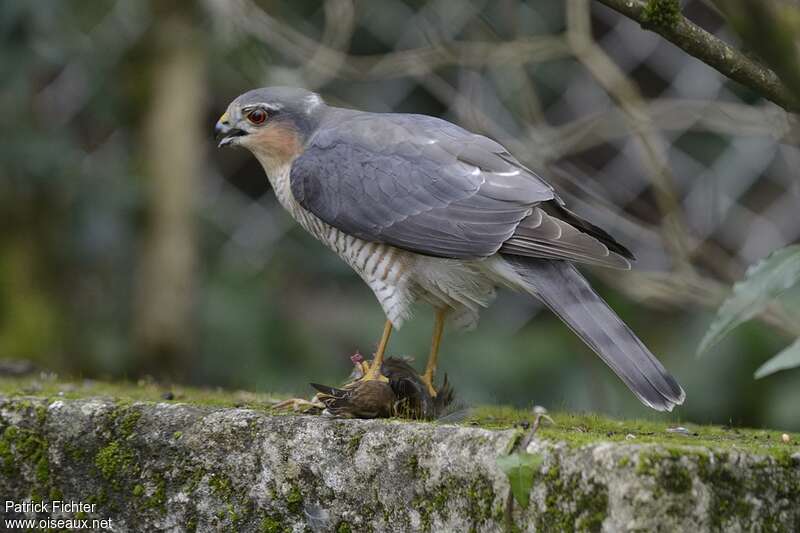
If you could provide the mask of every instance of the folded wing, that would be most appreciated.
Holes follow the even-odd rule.
[[[426,255],[465,259],[488,257],[498,252],[524,256],[562,259],[627,269],[630,253],[606,233],[566,210],[548,183],[516,160],[498,143],[442,120],[422,115],[357,113],[334,109],[293,165],[290,178],[293,195],[301,205],[327,223],[347,233],[372,242],[381,242]]]

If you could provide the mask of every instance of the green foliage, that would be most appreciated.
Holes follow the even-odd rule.
[[[764,311],[775,299],[800,281],[800,245],[792,245],[775,251],[766,258],[748,269],[744,279],[733,286],[732,292],[719,309],[717,315],[700,344],[697,353],[703,353],[716,344],[736,327]],[[796,342],[769,361],[757,370],[755,377],[760,378],[780,370],[800,366],[800,344]]]
[[[800,366],[800,339],[798,339],[788,347],[772,358],[756,370],[754,377],[759,379],[781,370],[795,368]]]
[[[532,487],[534,479],[539,467],[543,461],[543,457],[537,454],[532,454],[524,452],[519,452],[504,456],[499,457],[495,460],[501,469],[508,477],[512,493],[515,499],[521,507],[527,508],[529,500],[530,491]]]

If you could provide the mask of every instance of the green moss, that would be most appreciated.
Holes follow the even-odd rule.
[[[18,428],[14,426],[9,426],[4,430],[3,434],[3,438],[8,440],[12,440],[16,438],[18,432]]]
[[[656,472],[656,468],[653,459],[653,455],[651,454],[642,453],[639,456],[636,469],[636,474],[640,476],[654,476]]]
[[[728,466],[727,462],[716,462],[713,467],[709,467],[700,471],[701,478],[711,490],[710,519],[713,530],[722,530],[725,523],[731,520],[737,520],[742,524],[749,519],[753,506],[746,500],[747,490],[746,484],[733,473]]]
[[[467,488],[467,498],[470,504],[467,511],[470,518],[470,522],[473,527],[481,525],[492,518],[492,510],[494,505],[495,495],[491,481],[484,478],[479,478],[472,481]]]
[[[261,520],[260,529],[261,533],[279,533],[282,527],[280,522],[275,519],[271,517],[266,517]]]
[[[646,25],[659,28],[671,29],[681,21],[681,9],[679,0],[648,0],[643,13]]]
[[[435,516],[446,520],[450,512],[449,501],[466,500],[468,503],[466,513],[472,528],[479,529],[489,520],[495,518],[495,495],[491,481],[482,477],[472,479],[465,479],[449,478],[444,481],[428,492],[417,495],[412,501],[412,506],[420,515],[420,529],[424,531],[431,531]],[[384,511],[384,519],[390,522],[390,518]],[[498,512],[502,517],[502,509]]]
[[[227,513],[230,520],[235,529],[235,527],[241,518],[236,509],[230,502],[227,506]]]
[[[46,498],[54,489],[51,477],[51,466],[49,458],[49,444],[43,427],[46,421],[46,409],[25,400],[18,405],[11,405],[7,406],[24,414],[25,418],[30,419],[31,415],[35,422],[34,427],[28,427],[9,425],[5,427],[0,435],[0,471],[5,476],[12,477],[23,476],[30,481],[31,488],[30,495],[32,499]]]
[[[65,442],[63,448],[65,453],[73,462],[78,463],[83,461],[85,457],[85,448],[78,443]]]
[[[349,523],[345,521],[343,521],[338,523],[335,529],[335,533],[352,533],[352,529]]]
[[[190,494],[195,491],[201,480],[205,477],[206,473],[203,469],[198,467],[193,470],[184,477],[184,481],[187,489]]]
[[[237,524],[251,519],[253,511],[249,505],[249,499],[243,490],[237,490],[231,480],[227,475],[220,473],[213,473],[208,476],[208,484],[214,494],[224,508],[217,511],[216,516],[221,521],[225,521],[226,518],[231,523],[234,530],[238,530]],[[201,469],[197,468],[189,477],[187,485],[193,492],[199,483],[207,474]]]
[[[299,488],[294,485],[290,490],[286,497],[287,508],[291,513],[295,514],[299,514],[302,510],[303,497],[301,492]]]
[[[135,472],[134,456],[132,451],[128,449],[118,441],[114,440],[106,446],[100,449],[95,456],[95,465],[104,479],[112,482],[112,486],[119,488],[121,483],[127,475]]]
[[[584,531],[599,532],[608,513],[608,492],[606,487],[590,480],[581,484],[581,475],[577,473],[566,474],[561,470],[560,465],[556,464],[547,470],[542,480],[546,487],[545,505],[544,510],[536,516],[537,530],[548,531]]]
[[[5,476],[10,477],[14,476],[16,469],[16,465],[14,455],[12,449],[11,440],[4,434],[2,438],[0,438],[0,470]]]
[[[127,409],[119,425],[120,431],[123,436],[128,437],[134,432],[136,424],[137,424],[141,416],[141,412],[137,410],[133,409]]]
[[[667,427],[678,425],[677,421],[637,420],[620,421],[590,414],[554,413],[556,425],[542,424],[536,438],[565,442],[572,448],[606,441],[634,444],[659,443],[660,451],[634,464],[632,458],[621,456],[616,465],[654,477],[654,486],[666,496],[664,513],[677,513],[699,477],[711,495],[711,524],[722,530],[735,519],[752,525],[753,515],[765,520],[794,512],[783,503],[800,501],[800,486],[796,478],[797,464],[791,457],[798,449],[799,436],[791,436],[791,444],[782,444],[779,431],[730,430],[726,428],[680,424],[689,428],[689,435],[666,432]],[[150,470],[136,462],[146,458],[145,442],[135,434],[141,426],[142,407],[125,400],[107,414],[98,427],[101,449],[81,448],[70,442],[63,443],[63,451],[69,460],[97,467],[98,475],[112,482],[94,496],[96,502],[105,501],[110,505],[124,497],[138,496],[143,509],[166,506],[166,482],[159,476],[151,477]],[[17,410],[28,410],[21,428],[0,421],[0,469],[19,467],[34,487],[32,492],[41,497],[56,495],[52,478],[60,473],[57,465],[48,463],[49,447],[46,433],[42,427],[30,429],[24,425],[47,425],[47,410],[37,401],[18,399],[7,403]],[[565,474],[557,464],[539,479],[545,486],[546,501],[542,510],[555,526],[593,531],[601,527],[606,517],[609,495],[585,476]],[[487,520],[497,521],[502,515],[502,499],[494,495],[492,484],[483,479],[449,480],[421,495],[414,503],[422,518],[422,526],[430,530],[439,517],[450,513],[449,501],[466,498],[470,503],[467,512],[473,529],[480,530]],[[224,529],[234,524],[262,523],[270,532],[285,529],[284,515],[253,518],[257,510],[247,510],[247,494],[233,486],[230,479],[192,464],[176,464],[181,478],[170,477],[170,484],[193,491],[206,479],[219,499],[220,519],[219,526]],[[467,422],[490,428],[510,429],[518,422],[533,420],[531,412],[506,408],[479,408]],[[727,452],[755,453],[764,456],[763,475],[786,476],[768,483],[750,468],[744,473],[719,465],[728,461]],[[276,492],[272,495],[291,513],[302,517],[304,484],[300,483],[281,495]],[[758,493],[764,487],[774,492],[775,508],[761,510],[748,503],[744,495]],[[423,480],[429,476],[419,455],[409,454],[401,459],[401,465]],[[356,454],[364,434],[355,435],[349,430],[338,433],[339,445]],[[392,515],[384,506],[364,510],[364,516],[388,516],[398,520],[402,513]],[[697,446],[709,446],[712,452],[695,451]],[[135,477],[140,471],[148,476],[143,482]],[[635,434],[636,440],[626,441],[626,434]],[[418,443],[421,450],[430,444],[423,440]],[[172,438],[182,439],[182,432],[174,432]]]
[[[147,507],[157,509],[164,510],[166,499],[166,482],[160,475],[156,477],[156,487],[153,493],[147,501]]]
[[[348,442],[347,447],[348,453],[352,455],[356,453],[358,449],[363,438],[364,434],[363,432],[359,432],[351,437]]]
[[[735,429],[717,426],[691,424],[674,421],[644,420],[618,420],[590,413],[550,413],[555,425],[543,422],[537,433],[537,438],[562,442],[576,448],[601,442],[616,442],[628,444],[660,444],[669,449],[679,450],[685,446],[703,446],[715,451],[738,451],[780,458],[797,451],[797,445],[785,444],[781,441],[782,431],[770,430]],[[476,407],[463,424],[476,425],[490,429],[511,429],[523,422],[531,422],[535,416],[529,411],[503,406]],[[666,432],[668,427],[680,425],[688,428],[689,434]],[[800,434],[790,434],[790,443],[800,442]],[[629,434],[635,436],[635,441],[626,440]]]
[[[231,484],[230,479],[226,476],[218,474],[213,474],[209,480],[209,485],[217,496],[221,498],[223,501],[228,502],[231,498],[233,494],[233,490]]]
[[[63,494],[61,490],[59,488],[53,487],[50,491],[48,496],[49,496],[50,501],[63,500]]]
[[[47,416],[47,407],[41,404],[40,404],[35,407],[35,414],[38,426],[42,426],[46,422]]]
[[[218,389],[203,389],[176,385],[164,386],[153,383],[146,383],[57,380],[51,379],[43,380],[36,377],[17,378],[7,377],[0,377],[0,396],[17,398],[30,396],[30,390],[36,390],[36,397],[58,397],[62,399],[78,399],[101,396],[114,398],[121,401],[123,410],[130,408],[126,404],[136,401],[158,403],[163,402],[162,394],[167,391],[172,392],[178,401],[200,406],[225,407],[243,407],[261,410],[268,410],[275,400],[286,399],[286,396],[256,393],[244,391],[226,391]],[[21,409],[27,409],[33,406],[28,401],[14,403]]]
[[[635,435],[637,444],[656,442],[667,445],[693,445],[724,449],[734,448],[744,451],[775,456],[785,455],[787,449],[797,450],[797,446],[783,444],[780,439],[781,431],[760,431],[682,424],[690,429],[691,434],[667,433],[666,428],[679,423],[654,420],[616,420],[592,414],[550,413],[557,425],[542,424],[537,436],[552,440],[560,440],[576,447],[600,441],[623,442],[628,433]],[[120,406],[112,413],[111,428],[123,439],[131,436],[141,414],[139,407],[130,405],[131,401],[162,402],[161,396],[167,388],[151,383],[146,384],[43,380],[36,378],[18,378],[0,377],[0,396],[15,398],[14,407],[20,411],[35,407],[26,397],[29,390],[38,390],[37,395],[45,397],[60,395],[65,399],[73,399],[102,396],[112,396],[120,402]],[[267,410],[273,401],[283,397],[237,391],[208,390],[170,385],[169,389],[179,401],[202,406],[227,407],[242,406],[254,409]],[[478,407],[465,423],[492,429],[513,429],[515,424],[532,421],[534,415],[529,411],[500,406]],[[347,445],[354,453],[360,444],[360,437],[354,434]],[[800,434],[790,434],[792,444],[800,441]],[[40,416],[45,416],[46,408],[39,408]]]
[[[668,449],[664,450],[644,451],[639,454],[636,473],[641,476],[652,476],[656,484],[656,495],[660,495],[662,491],[675,494],[689,493],[692,487],[692,476],[687,465],[682,462],[682,457],[697,457],[698,465],[701,461],[701,454],[694,452],[688,452],[684,450]]]
[[[664,464],[660,470],[658,481],[660,486],[672,493],[685,493],[691,490],[692,486],[692,478],[686,467],[673,460]]]
[[[101,507],[105,506],[108,502],[108,494],[105,489],[106,488],[101,487],[98,492],[88,498],[87,499],[87,503],[93,504],[92,503],[96,504]]]
[[[430,473],[428,469],[423,466],[419,464],[419,457],[415,454],[411,453],[408,457],[405,462],[406,465],[414,478],[425,481],[430,478]]]
[[[37,482],[43,485],[48,483],[50,479],[50,466],[48,458],[46,454],[42,454],[36,463],[35,470],[35,475]]]

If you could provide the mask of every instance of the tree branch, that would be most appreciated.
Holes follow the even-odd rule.
[[[637,22],[644,28],[657,33],[689,54],[707,64],[726,76],[753,90],[788,111],[796,112],[800,111],[800,105],[775,72],[755,61],[690,21],[681,14],[677,0],[650,0],[646,2],[639,0],[598,0],[603,4]]]

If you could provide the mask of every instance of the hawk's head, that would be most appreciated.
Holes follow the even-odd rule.
[[[242,94],[233,101],[216,124],[215,133],[219,142],[218,146],[244,146],[258,157],[274,164],[282,164],[290,161],[302,152],[305,142],[317,127],[324,111],[327,107],[321,97],[315,93],[302,89],[286,87],[270,87],[253,90]]]

